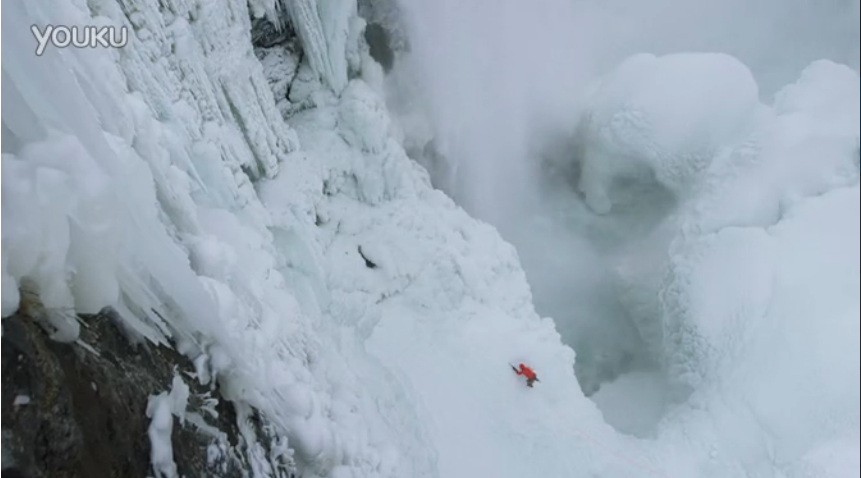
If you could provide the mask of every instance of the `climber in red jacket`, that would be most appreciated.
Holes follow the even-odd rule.
[[[537,377],[537,374],[530,368],[526,366],[522,363],[519,364],[519,369],[511,365],[516,374],[524,376],[527,380],[526,385],[531,388],[534,382],[540,382]]]

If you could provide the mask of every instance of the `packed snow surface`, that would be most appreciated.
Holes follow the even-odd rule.
[[[599,196],[619,174],[646,183],[641,166],[673,193],[675,203],[653,228],[608,256],[610,283],[657,368],[618,377],[588,399],[574,374],[575,352],[564,344],[553,320],[539,315],[517,251],[490,225],[477,221],[430,184],[429,174],[403,151],[404,132],[386,111],[378,69],[360,43],[355,3],[349,0],[269,2],[238,0],[124,3],[9,0],[1,34],[7,45],[30,44],[29,24],[114,24],[136,30],[123,50],[49,49],[39,58],[28,49],[5,49],[2,180],[3,316],[10,315],[35,292],[47,310],[44,326],[59,340],[75,342],[80,325],[73,312],[94,312],[109,304],[118,311],[131,340],[171,341],[197,365],[196,380],[218,386],[236,404],[241,428],[251,406],[270,418],[285,445],[277,456],[265,456],[251,434],[243,434],[256,477],[283,476],[279,463],[295,463],[304,478],[386,477],[499,478],[643,477],[704,478],[764,477],[807,478],[857,476],[859,457],[859,229],[859,74],[827,59],[813,63],[772,101],[759,99],[759,87],[745,64],[724,54],[636,55],[598,79],[580,100],[576,128],[588,155],[580,185],[596,212],[614,213]],[[249,14],[277,19],[283,9],[295,25],[306,56],[284,109],[273,60],[260,62],[252,51]],[[150,398],[153,473],[164,478],[176,475],[169,440],[171,427],[187,418],[188,386],[177,376],[170,391]],[[537,370],[540,382],[528,389],[508,366],[522,361]],[[649,409],[626,415],[618,409],[637,405]],[[583,207],[573,199],[562,208]]]

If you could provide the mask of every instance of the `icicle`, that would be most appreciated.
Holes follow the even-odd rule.
[[[320,78],[338,95],[347,85],[347,40],[349,36],[350,20],[357,14],[356,0],[281,0],[302,42],[303,49],[312,67]]]
[[[190,393],[189,388],[177,373],[173,379],[170,392],[163,392],[150,398],[147,405],[146,415],[151,421],[148,431],[151,447],[151,462],[156,478],[178,478],[177,468],[173,458],[173,452],[171,440],[171,434],[173,426],[173,416],[179,417],[180,424],[184,423],[187,404]]]

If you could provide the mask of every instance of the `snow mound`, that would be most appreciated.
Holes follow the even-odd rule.
[[[705,169],[720,148],[744,135],[758,105],[758,86],[748,68],[728,54],[694,54],[673,54],[659,57],[649,54],[638,54],[627,59],[591,89],[577,132],[581,150],[582,173],[579,186],[591,208],[598,213],[608,213],[612,205],[611,188],[614,180],[625,177],[653,174],[658,182],[678,195],[694,187],[698,173]]]
[[[777,246],[773,228],[811,198],[857,184],[858,170],[855,161],[859,106],[835,101],[834,97],[858,97],[859,76],[847,68],[820,61],[807,68],[799,81],[780,92],[775,108],[763,108],[757,114],[754,130],[744,139],[728,145],[703,172],[699,188],[645,240],[619,261],[623,298],[650,349],[661,355],[673,379],[694,388],[722,373],[719,364],[729,357],[758,320],[772,312],[775,282],[781,277],[775,266],[786,259],[776,256]],[[817,244],[828,237],[824,235],[798,254],[821,254]],[[838,277],[836,272],[822,271],[823,277]],[[850,247],[852,234],[839,247]],[[850,205],[844,204],[839,214],[844,214]],[[831,224],[827,233],[836,233]],[[843,90],[832,91],[838,84]],[[659,282],[648,277],[661,277]]]
[[[844,446],[846,436],[859,430],[859,369],[859,275],[859,189],[856,184],[801,201],[773,227],[729,227],[717,233],[685,239],[686,249],[670,260],[674,281],[664,292],[667,339],[669,378],[694,392],[687,401],[664,420],[658,440],[661,447],[668,447],[688,433],[696,433],[691,448],[709,459],[718,477],[782,471],[788,476],[842,476],[858,460],[851,454],[835,456],[826,475],[807,474],[813,470],[826,470],[813,456],[821,456],[824,449]]]
[[[340,123],[344,125],[344,139],[352,146],[360,150],[378,153],[382,151],[388,139],[390,120],[384,104],[377,94],[363,81],[352,81],[343,92],[339,118]]]
[[[854,105],[861,95],[858,89],[859,77],[858,73],[850,67],[827,60],[818,60],[805,68],[797,82],[784,88],[776,94],[774,107],[777,114],[803,113],[815,119],[824,121],[820,128],[832,130],[835,134],[858,133],[858,119]]]

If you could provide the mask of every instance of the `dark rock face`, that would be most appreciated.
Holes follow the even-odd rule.
[[[3,319],[2,354],[3,477],[49,478],[141,478],[153,475],[150,460],[150,443],[147,432],[151,420],[145,415],[149,396],[169,390],[176,370],[190,389],[188,412],[200,411],[200,396],[209,391],[183,373],[195,370],[189,360],[172,349],[151,344],[131,345],[109,315],[82,317],[81,340],[93,348],[95,353],[80,345],[53,343],[31,317],[18,315]],[[249,461],[239,449],[236,413],[232,403],[220,399],[216,389],[210,396],[218,399],[217,419],[201,411],[208,424],[224,433],[220,439],[202,431],[187,421],[182,427],[175,417],[171,439],[178,475],[190,477],[241,477]],[[263,419],[259,416],[254,419],[260,444],[266,446],[268,441],[262,432]],[[211,444],[226,451],[214,459],[207,459]],[[281,476],[292,477],[292,471],[282,468]]]
[[[366,41],[369,47],[370,56],[379,63],[387,74],[392,69],[395,57],[389,34],[381,25],[374,23],[368,23],[365,28],[364,35]]]
[[[286,43],[294,39],[296,35],[285,11],[281,16],[278,20],[280,21],[280,25],[276,25],[265,18],[252,18],[252,30],[251,28],[252,43],[255,48],[266,48]]]
[[[408,52],[410,48],[404,22],[402,8],[397,0],[358,0],[357,4],[359,16],[367,21],[368,26],[374,25],[385,33],[385,40],[386,48],[394,52],[394,57],[403,52]],[[367,43],[372,43],[369,39]]]

